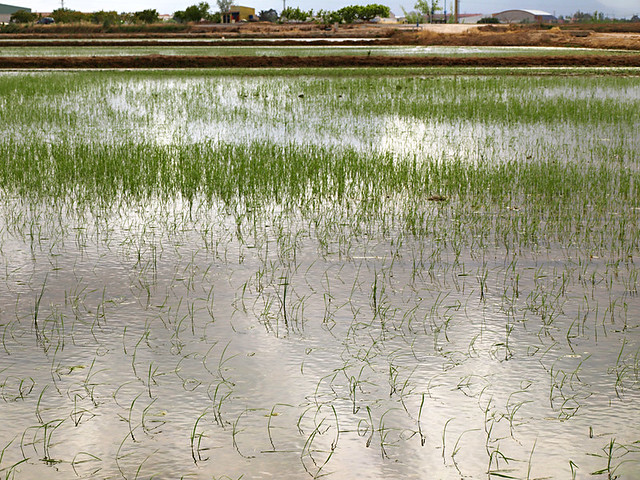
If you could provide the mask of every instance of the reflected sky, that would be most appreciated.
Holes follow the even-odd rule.
[[[639,148],[639,123],[618,124],[607,118],[600,119],[596,136],[590,135],[593,123],[551,123],[547,120],[514,122],[479,121],[448,118],[446,111],[451,92],[428,89],[422,92],[414,85],[411,91],[397,90],[392,83],[366,101],[391,105],[386,113],[384,108],[364,114],[351,106],[355,94],[338,82],[331,84],[325,79],[306,79],[284,83],[279,78],[218,78],[167,78],[142,81],[136,80],[109,81],[97,84],[93,93],[79,99],[72,90],[49,105],[35,98],[22,100],[51,111],[51,122],[13,124],[10,117],[0,124],[5,136],[19,142],[34,138],[58,142],[75,143],[90,138],[92,143],[105,144],[130,140],[158,145],[207,142],[213,146],[220,143],[244,144],[263,141],[282,145],[293,144],[355,149],[359,151],[408,157],[425,155],[430,158],[467,158],[471,161],[534,158],[553,158],[562,162],[579,158],[595,159],[591,152],[598,149],[632,156]],[[620,105],[640,99],[640,86],[627,83],[624,87],[578,86],[565,82],[562,86],[534,86],[529,89],[502,89],[490,90],[498,105],[524,99],[554,102],[603,102]],[[442,105],[443,114],[436,117],[394,113],[395,105],[407,101],[407,95],[427,98],[431,105]],[[88,135],[82,139],[67,128],[69,123]],[[474,98],[474,89],[464,89],[464,99]],[[551,104],[548,108],[563,108]],[[473,81],[484,83],[482,78]]]
[[[392,221],[405,204],[387,198],[388,216],[380,220],[351,218],[348,209],[328,202],[305,214],[283,215],[276,202],[255,217],[241,217],[218,202],[156,197],[105,207],[4,196],[0,204],[0,386],[2,470],[19,478],[213,478],[299,478],[327,473],[329,478],[437,478],[485,478],[488,471],[518,478],[569,477],[574,463],[582,476],[607,468],[609,444],[617,475],[632,479],[640,464],[636,421],[640,416],[637,268],[632,258],[615,251],[598,258],[588,245],[565,245],[550,237],[545,245],[521,244],[516,231],[498,241],[498,228],[507,228],[514,212],[501,204],[476,213],[493,219],[483,236],[457,218],[465,204],[425,205],[422,210],[433,219],[432,230],[412,235]],[[362,117],[347,101],[356,93],[325,79],[284,80],[259,78],[133,78],[102,81],[86,98],[71,90],[51,100],[51,119],[44,125],[20,116],[0,118],[3,142],[29,141],[32,135],[50,142],[110,144],[121,139],[167,146],[206,141],[297,143],[393,154],[399,157],[465,155],[471,168],[480,159],[498,162],[511,155],[527,162],[527,155],[554,155],[564,161],[608,161],[585,154],[595,147],[616,148],[633,160],[637,127],[605,119],[588,135],[589,124],[473,122],[374,111]],[[566,87],[567,96],[582,100],[596,96],[623,103],[624,95],[614,88]],[[373,98],[391,98],[398,91],[393,83]],[[620,208],[632,226],[638,213]],[[630,85],[626,93],[636,95],[638,86]]]
[[[329,46],[275,46],[271,47],[239,46],[154,46],[152,40],[148,46],[127,46],[125,41],[121,41],[122,46],[100,46],[100,39],[94,39],[95,45],[89,46],[37,46],[37,41],[30,46],[4,46],[0,52],[0,56],[91,56],[168,55],[247,56],[287,56],[363,55],[402,56],[478,56],[533,55],[592,54],[597,49],[566,47],[493,47],[471,46],[460,47],[440,46],[385,46],[371,45],[357,46],[336,44]],[[629,53],[624,50],[599,50],[603,54]],[[71,38],[64,41],[73,41]]]

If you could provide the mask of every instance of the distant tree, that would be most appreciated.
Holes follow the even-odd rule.
[[[418,0],[414,6],[415,9],[420,13],[427,16],[429,24],[433,22],[433,17],[436,11],[443,10],[439,5],[439,0]]]
[[[288,7],[282,10],[280,18],[288,20],[299,21],[305,21],[313,16],[313,10],[307,11],[302,10],[298,7],[294,8]]]
[[[196,22],[200,21],[203,17],[203,12],[201,8],[200,9],[198,5],[194,5],[187,7],[185,10],[185,16],[187,21],[192,22]]]
[[[159,15],[156,9],[148,9],[142,11],[134,12],[133,16],[136,23],[143,23],[150,24],[158,22]]]
[[[89,21],[96,24],[101,24],[107,26],[122,22],[121,21],[121,18],[116,11],[97,11],[99,12],[94,12],[89,15]]]
[[[182,23],[191,22],[198,22],[203,19],[209,19],[209,4],[205,2],[201,2],[197,5],[193,5],[187,8],[183,11],[178,11],[174,13],[174,19]]]
[[[377,4],[371,4],[363,6],[357,5],[352,5],[344,7],[336,11],[330,11],[320,10],[315,16],[320,19],[326,24],[333,23],[352,23],[355,21],[361,21],[368,22],[378,16],[383,17],[388,17],[390,14],[390,8],[383,5]]]
[[[419,25],[419,24],[424,22],[424,15],[420,13],[415,11],[408,12],[403,8],[405,7],[401,7],[404,16],[407,23]]]
[[[633,15],[630,20],[632,22],[640,22],[640,17],[636,14],[637,15]]]
[[[56,23],[78,23],[84,20],[88,20],[87,16],[81,12],[69,9],[64,8],[60,8],[53,11],[51,15],[54,19]]]
[[[592,17],[591,14],[582,12],[579,10],[573,14],[572,18],[573,22],[578,23],[585,23],[590,22]]]
[[[610,20],[604,13],[596,11],[592,13],[578,11],[572,15],[572,21],[575,23],[595,23],[604,22]]]
[[[341,23],[343,20],[341,16],[335,11],[331,11],[319,10],[316,14],[316,18],[321,19],[322,23],[326,24]]]
[[[229,12],[231,7],[234,5],[234,0],[216,0],[217,6],[218,6],[219,12],[224,13]]]
[[[38,18],[37,14],[22,9],[13,13],[10,17],[10,23],[29,23],[34,21]]]
[[[120,22],[126,24],[131,24],[135,23],[135,19],[133,13],[123,12],[119,15]]]
[[[350,5],[352,6],[347,6],[337,10],[338,15],[340,15],[343,21],[348,24],[353,23],[358,17],[360,9],[360,6],[356,6]]]
[[[185,17],[187,22],[198,22],[203,18],[202,11],[196,5],[192,5],[192,6],[187,7],[185,11]]]
[[[360,11],[358,15],[358,18],[363,21],[370,21],[376,17],[384,18],[389,17],[390,13],[390,8],[386,6],[378,4],[371,4],[360,7]]]
[[[499,24],[500,22],[498,18],[494,17],[484,17],[477,21],[478,24]]]
[[[258,17],[260,21],[272,22],[276,22],[279,19],[277,11],[273,9],[268,9],[270,10],[262,10],[258,13]]]
[[[209,19],[210,17],[210,7],[209,3],[205,2],[200,2],[197,6],[201,16],[201,19]]]

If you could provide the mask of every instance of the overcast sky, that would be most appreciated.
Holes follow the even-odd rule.
[[[494,13],[509,9],[517,8],[542,10],[559,15],[569,15],[579,10],[585,12],[599,11],[609,16],[620,18],[640,14],[640,0],[566,0],[562,1],[554,0],[460,0],[460,13]],[[188,6],[198,3],[201,0],[64,0],[65,8],[87,12],[102,10],[115,10],[119,12],[130,12],[154,8],[161,14],[170,14],[178,10],[183,10]],[[394,14],[401,15],[403,6],[407,11],[411,11],[416,0],[369,0],[287,0],[287,6],[298,7],[305,10],[313,9],[335,10],[347,5],[360,4],[379,3],[389,6]],[[2,3],[27,7],[36,12],[49,12],[61,6],[60,0],[3,0]],[[236,4],[254,7],[256,11],[274,9],[280,12],[283,6],[282,0],[235,0]],[[452,9],[454,0],[446,0],[446,8],[449,13]],[[211,10],[216,12],[217,8],[215,0],[210,0]],[[440,0],[440,6],[444,7],[444,0]]]

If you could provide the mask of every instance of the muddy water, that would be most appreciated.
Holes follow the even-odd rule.
[[[503,245],[490,232],[479,241],[472,228],[446,240],[431,234],[410,235],[396,225],[382,225],[371,219],[351,219],[341,205],[327,205],[309,219],[302,210],[284,215],[274,206],[242,219],[214,200],[188,205],[180,197],[124,201],[108,208],[3,195],[0,206],[0,399],[2,474],[11,478],[267,478],[297,478],[330,474],[328,478],[487,478],[488,472],[522,478],[593,478],[636,478],[640,463],[638,423],[640,412],[637,268],[633,258],[612,251],[600,258],[582,245],[564,245],[551,238],[543,245]],[[476,153],[498,163],[504,152],[519,153],[546,132],[537,125],[500,126],[510,142],[471,141]],[[112,120],[104,123],[144,139],[144,128],[135,129],[132,117],[145,118],[144,107],[109,101],[125,113],[120,124]],[[455,230],[458,213],[466,207],[453,201],[442,206],[431,204],[424,208]],[[320,120],[310,119],[307,129],[283,127],[300,141],[324,143]],[[375,118],[365,128],[381,133],[397,120]],[[628,136],[617,136],[618,150],[631,149],[633,126],[626,125]],[[85,130],[63,133],[59,137],[88,142]],[[622,209],[631,229],[639,213]],[[165,82],[166,89],[184,88],[179,78]],[[428,129],[424,124],[403,123],[400,129]],[[570,161],[580,156],[582,142],[576,141]],[[472,132],[491,132],[494,126],[480,124]],[[401,150],[420,152],[418,140]],[[249,135],[255,119],[246,120],[244,134]],[[159,141],[149,121],[148,139]],[[532,127],[532,139],[516,140]],[[485,215],[504,215],[501,205]],[[397,207],[391,198],[384,206],[391,212]],[[379,147],[362,141],[362,151]],[[463,125],[457,134],[470,135]],[[349,123],[336,115],[337,125]],[[95,134],[91,141],[107,141]]]

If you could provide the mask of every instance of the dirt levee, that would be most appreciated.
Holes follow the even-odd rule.
[[[101,46],[122,45],[125,39],[128,46],[167,45],[215,46],[268,45],[336,45],[335,40],[340,40],[340,45],[435,45],[458,46],[553,46],[640,50],[640,24],[621,24],[610,25],[611,31],[591,25],[582,24],[557,26],[549,28],[521,25],[426,25],[419,28],[408,26],[384,26],[360,25],[342,26],[336,30],[310,25],[257,25],[251,24],[222,27],[213,25],[196,27],[191,31],[176,33],[105,33],[98,30],[91,33],[66,33],[45,29],[37,29],[33,33],[0,34],[0,46],[95,46],[98,39]]]
[[[262,56],[254,57],[228,56],[172,56],[150,55],[136,57],[130,56],[76,57],[0,57],[0,68],[8,69],[25,68],[69,69],[84,68],[124,68],[128,69],[145,68],[270,68],[313,67],[408,67],[449,66],[494,67],[577,66],[593,67],[600,66],[623,67],[640,67],[640,55],[588,55],[481,57],[400,57],[378,56],[319,56],[301,57],[293,56],[271,57]]]

